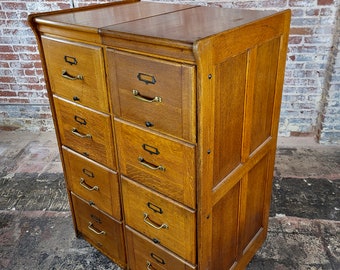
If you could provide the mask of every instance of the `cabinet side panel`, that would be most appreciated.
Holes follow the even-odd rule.
[[[212,250],[213,254],[212,269],[228,269],[234,264],[237,259],[238,237],[238,233],[237,228],[239,216],[238,215],[238,211],[240,188],[240,181],[235,185],[226,194],[213,208],[213,214],[212,218],[213,222],[213,248]]]
[[[244,251],[249,243],[254,239],[254,240],[261,231],[265,229],[264,219],[264,215],[265,207],[264,208],[265,196],[264,192],[266,189],[267,178],[268,160],[268,153],[250,170],[246,178],[246,190],[242,191],[246,207],[243,210],[245,215],[245,221],[242,225],[244,226],[241,235],[240,233],[241,241],[241,250]]]
[[[254,86],[253,110],[252,114],[251,139],[250,152],[252,152],[268,138],[271,134],[271,130],[275,93],[278,62],[280,43],[280,38],[276,38],[261,45],[257,48],[255,85]]]
[[[218,98],[215,104],[216,117],[215,128],[215,144],[216,146],[214,160],[214,187],[229,173],[240,164],[241,160],[243,122],[245,95],[246,74],[247,64],[247,53],[245,52],[236,56],[229,58],[224,62],[220,63],[216,69],[218,73],[217,76],[217,80],[218,80],[216,89]]]

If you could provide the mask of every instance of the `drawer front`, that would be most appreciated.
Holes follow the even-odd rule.
[[[121,223],[114,220],[88,203],[81,199],[79,197],[72,193],[72,199],[76,221],[78,231],[93,245],[107,255],[117,263],[122,266],[125,266],[126,262],[125,250],[123,234],[123,226]]]
[[[54,95],[54,101],[61,140],[63,144],[76,151],[112,169],[116,169],[112,135],[111,120],[110,115],[97,112],[59,98]]]
[[[67,180],[72,191],[86,200],[91,202],[103,211],[114,217],[116,220],[121,220],[118,177],[116,172],[112,171],[101,165],[80,155],[73,151],[63,146],[62,150],[66,168]]]
[[[196,217],[194,211],[179,204],[146,188],[139,184],[122,176],[122,191],[126,224],[131,227],[147,236],[155,242],[169,249],[192,264],[196,264],[196,225]]]
[[[112,90],[114,108],[115,114],[122,118],[147,127],[153,129],[164,132],[191,142],[195,142],[195,122],[196,118],[195,103],[195,68],[192,66],[183,65],[171,62],[159,60],[111,50],[108,50],[108,78],[110,87]]]
[[[198,268],[189,264],[171,252],[158,245],[154,244],[152,241],[141,234],[129,228],[126,228],[127,254],[128,254],[130,270],[148,269],[157,270],[193,270]]]
[[[108,100],[102,48],[86,44],[78,43],[42,36],[42,42],[48,71],[49,79],[53,93],[72,101],[76,102],[85,106],[93,108],[103,112],[109,112]]]
[[[138,127],[119,120],[115,118],[115,127],[117,139],[118,151],[121,173],[125,175],[182,203],[194,209],[196,208],[195,165],[195,146],[185,143],[163,137],[144,130]]]

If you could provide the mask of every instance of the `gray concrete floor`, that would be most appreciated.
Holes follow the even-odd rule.
[[[82,239],[75,236],[66,195],[62,171],[54,132],[37,133],[0,131],[0,269],[117,269],[121,269]],[[339,201],[340,177],[340,146],[324,146],[316,144],[312,138],[302,137],[298,138],[279,138],[269,228],[267,240],[246,269],[340,269],[340,205]]]

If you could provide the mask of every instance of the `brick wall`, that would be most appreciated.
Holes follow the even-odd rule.
[[[164,2],[198,4],[224,7],[279,10],[290,8],[293,14],[287,60],[286,73],[279,132],[281,136],[315,135],[322,143],[340,143],[340,107],[339,103],[340,71],[339,36],[340,27],[337,12],[340,0],[223,0],[209,1],[153,0]],[[53,128],[37,49],[34,37],[26,22],[28,13],[53,10],[98,3],[109,2],[109,0],[1,0],[0,5],[1,23],[0,40],[0,129],[45,130]]]
[[[340,44],[340,9],[338,9],[337,20],[336,24],[337,26],[337,30],[333,38],[333,44],[330,49],[329,60],[326,69],[327,78],[326,79],[321,98],[320,107],[317,124],[317,132],[316,137],[322,142],[335,143],[339,144],[340,132],[340,63],[340,54],[339,50]]]

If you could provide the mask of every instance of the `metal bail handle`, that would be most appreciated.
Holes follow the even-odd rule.
[[[151,262],[147,261],[146,264],[146,269],[149,270],[153,270],[154,268],[152,266]]]
[[[161,166],[162,165],[157,166],[148,162],[142,157],[138,157],[138,160],[140,164],[148,168],[148,169],[155,170],[159,170],[164,172],[166,169],[165,167]]]
[[[95,234],[100,235],[104,235],[107,233],[104,231],[100,231],[94,227],[92,222],[89,222],[88,229],[95,233]]]
[[[76,135],[77,137],[84,138],[92,138],[92,135],[90,134],[83,134],[79,132],[76,128],[74,128],[71,130],[72,134]]]
[[[62,74],[61,74],[63,78],[65,78],[69,80],[84,80],[84,79],[83,75],[79,75],[73,76],[69,74],[66,70],[62,70]]]
[[[98,191],[99,189],[99,187],[97,186],[90,187],[92,186],[90,186],[86,183],[84,178],[80,178],[80,185],[86,189],[86,190],[91,191]]]
[[[139,91],[135,89],[134,90],[133,88],[132,93],[136,99],[140,100],[144,102],[153,103],[153,102],[160,103],[162,102],[162,98],[160,97],[149,98],[141,95]]]
[[[143,221],[147,224],[153,228],[158,229],[156,230],[165,229],[169,229],[169,226],[167,224],[163,223],[164,224],[159,225],[153,222],[149,217],[147,213],[144,213],[144,219]]]

